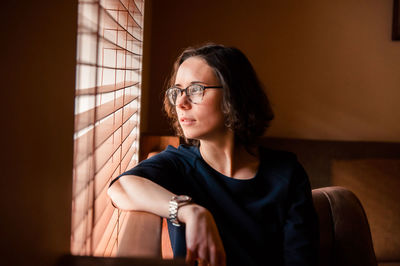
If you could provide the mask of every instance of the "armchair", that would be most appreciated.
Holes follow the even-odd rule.
[[[377,266],[376,259],[372,243],[371,235],[368,222],[363,208],[360,202],[354,193],[342,187],[324,187],[326,188],[313,189],[312,194],[316,210],[319,217],[320,229],[320,243],[319,266]],[[130,219],[126,225],[126,231],[119,244],[118,256],[144,256],[161,257],[161,247],[169,247],[168,243],[161,243],[170,240],[164,238],[161,241],[161,219],[157,216],[148,213],[132,212]],[[164,251],[163,252],[170,253],[170,251]]]
[[[372,266],[376,266],[377,263],[373,247],[369,224],[363,208],[360,202],[353,192],[342,187],[326,187],[324,188],[314,189],[312,193],[314,204],[319,217],[320,231],[320,243],[319,266]]]

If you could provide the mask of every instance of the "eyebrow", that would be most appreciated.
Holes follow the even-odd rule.
[[[201,81],[192,81],[190,84],[190,85],[195,84],[200,84],[198,83],[204,84],[208,84],[208,83]],[[180,87],[183,85],[179,84],[175,84],[174,86]]]

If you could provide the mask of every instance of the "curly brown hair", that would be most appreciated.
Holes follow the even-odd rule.
[[[245,146],[253,146],[257,144],[257,140],[264,134],[274,116],[269,100],[251,64],[245,55],[237,48],[214,44],[208,44],[197,47],[190,47],[184,50],[175,62],[173,70],[169,79],[167,82],[168,88],[174,85],[177,72],[180,65],[187,59],[191,57],[199,57],[205,60],[212,69],[223,87],[223,99],[221,105],[222,112],[225,116],[225,126],[231,129],[235,135],[235,141]],[[181,128],[177,118],[176,107],[171,105],[166,95],[164,98],[164,108],[170,120],[175,131],[178,136],[184,138],[187,143],[191,145],[198,145],[200,141],[196,140],[186,139]]]

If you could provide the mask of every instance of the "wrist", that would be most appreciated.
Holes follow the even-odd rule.
[[[207,210],[203,207],[199,205],[194,203],[190,203],[180,208],[178,214],[178,220],[185,224],[192,219],[196,217],[202,213],[206,212]]]
[[[182,195],[176,196],[177,195],[173,196],[169,202],[169,215],[168,220],[175,226],[180,226],[180,222],[178,216],[178,214],[181,208],[186,205],[191,203],[192,201],[191,197],[186,195]]]

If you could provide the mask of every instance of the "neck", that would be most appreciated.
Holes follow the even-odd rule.
[[[206,140],[200,140],[200,152],[204,160],[214,169],[226,176],[239,179],[248,179],[254,177],[257,170],[259,162],[258,157],[251,154],[247,151],[243,145],[236,144],[234,140],[234,135],[232,131],[227,136],[221,139],[212,141]]]

